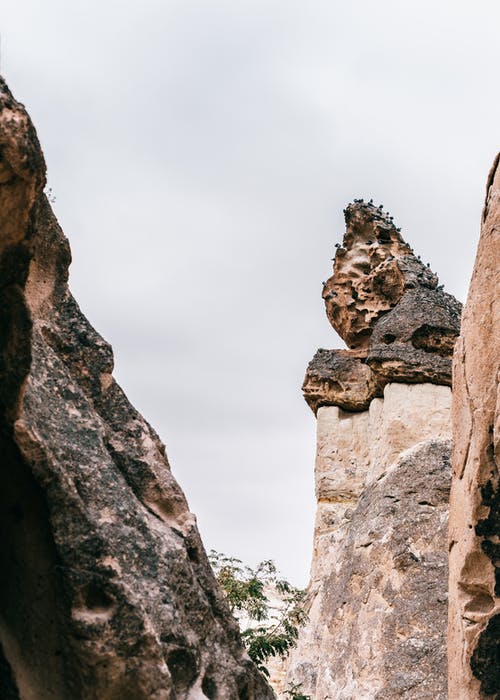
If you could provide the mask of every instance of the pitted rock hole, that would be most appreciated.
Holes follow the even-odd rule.
[[[206,675],[203,679],[202,684],[202,691],[206,697],[210,700],[214,700],[217,696],[217,687],[215,681],[211,677]]]
[[[198,665],[192,652],[185,649],[179,648],[170,652],[167,658],[167,665],[175,688],[177,692],[186,691],[193,685],[198,673]]]
[[[449,329],[436,327],[425,324],[415,330],[411,339],[412,344],[415,349],[421,349],[429,353],[435,353],[444,357],[448,357],[452,355],[454,346],[456,339],[456,334]]]
[[[472,596],[470,600],[465,604],[464,608],[465,612],[470,613],[484,613],[488,612],[492,610],[494,606],[494,601],[492,597],[487,592],[479,591],[474,594],[471,593]]]
[[[239,678],[238,683],[238,700],[251,700],[251,694],[249,688],[248,682],[244,679]]]
[[[112,617],[115,607],[115,601],[103,588],[98,582],[92,581],[80,590],[78,603],[73,609],[73,617],[81,621],[91,623],[93,622],[104,621]]]
[[[478,643],[471,658],[471,666],[474,676],[481,682],[481,690],[484,695],[491,696],[497,698],[500,687],[500,666],[499,662],[500,650],[500,615],[495,615],[489,622],[486,628],[480,636]]]

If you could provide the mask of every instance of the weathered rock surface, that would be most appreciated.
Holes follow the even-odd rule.
[[[112,377],[113,361],[111,348],[88,323],[67,288],[70,249],[44,195],[45,168],[36,133],[22,105],[16,103],[2,80],[0,84],[0,371],[1,534],[0,561],[0,685],[2,697],[26,700],[164,700],[204,698],[264,700],[275,696],[244,652],[239,634],[213,576],[186,500],[170,471],[164,448],[155,432],[132,407]]]
[[[335,258],[333,275],[324,286],[323,295],[329,320],[347,344],[350,350],[319,350],[308,367],[303,387],[305,399],[317,416],[316,494],[318,502],[308,599],[309,619],[290,658],[287,678],[316,700],[414,698],[443,700],[447,697],[446,666],[447,551],[446,542],[450,460],[451,360],[460,321],[460,304],[438,286],[437,276],[415,256],[389,217],[371,204],[358,201],[345,209],[346,232]]]
[[[390,217],[371,204],[358,201],[345,209],[346,230],[342,245],[337,249],[332,276],[324,285],[323,294],[328,318],[334,328],[353,351],[358,351],[353,356],[362,357],[375,373],[375,381],[382,385],[390,381],[415,382],[429,382],[451,385],[451,361],[454,343],[459,332],[461,305],[438,286],[438,278],[413,252]]]
[[[332,325],[349,346],[349,350],[319,350],[308,366],[302,389],[306,400],[315,414],[320,406],[335,405],[351,411],[366,410],[373,398],[381,396],[387,382],[451,384],[451,366],[454,344],[459,333],[461,304],[438,286],[438,277],[417,258],[389,217],[373,205],[358,201],[345,209],[346,229],[342,246],[338,248],[335,258],[333,276],[324,284],[323,293],[327,315]]]
[[[446,540],[449,480],[449,442],[429,441],[408,451],[380,481],[374,482],[363,491],[357,506],[338,535],[339,543],[336,559],[324,581],[324,592],[318,614],[327,620],[319,637],[314,640],[318,655],[315,664],[309,664],[305,655],[298,663],[299,678],[313,698],[376,698],[381,700],[396,698],[446,699],[446,650],[443,641],[443,631],[446,625]]]
[[[451,384],[451,359],[460,324],[461,305],[450,295],[440,291],[421,288],[407,291],[402,297],[394,309],[382,317],[375,326],[370,341],[367,362],[379,380],[412,383],[429,381],[438,384]]]
[[[454,359],[453,436],[454,443],[449,536],[450,558],[450,596],[448,641],[450,698],[465,700],[500,697],[500,485],[499,481],[500,389],[500,169],[498,155],[488,179],[479,246],[467,301],[463,314],[461,335],[456,346]]]
[[[351,351],[319,349],[308,366],[305,379],[302,388],[305,399],[316,415],[319,406],[335,405],[351,411],[367,410],[373,397],[382,396],[383,384],[365,362],[365,355]]]
[[[392,220],[381,208],[360,200],[350,205],[344,210],[346,229],[342,245],[338,247],[335,257],[333,274],[324,285],[323,292],[328,318],[335,329],[351,348],[366,347],[373,328],[378,319],[396,305],[406,290],[421,287],[437,289],[438,279],[420,260],[415,257],[411,248],[404,240]]]
[[[374,399],[368,411],[352,413],[333,406],[318,409],[316,476],[317,511],[311,577],[308,593],[309,620],[289,661],[288,680],[302,684],[302,690],[313,698],[446,698],[446,657],[445,648],[447,567],[446,540],[449,475],[451,388],[427,384],[390,384],[385,387],[383,399]]]

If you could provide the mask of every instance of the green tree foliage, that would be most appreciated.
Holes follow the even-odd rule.
[[[273,656],[285,657],[296,644],[299,628],[308,619],[303,607],[304,592],[280,577],[274,563],[270,560],[261,562],[255,569],[245,565],[238,559],[211,550],[210,560],[218,581],[227,599],[229,606],[239,623],[244,643],[250,657],[264,674],[270,676],[265,664]],[[306,696],[300,694],[300,686],[292,685],[286,692],[292,700],[311,700]]]

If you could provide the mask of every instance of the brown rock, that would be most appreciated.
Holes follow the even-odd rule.
[[[308,366],[302,389],[306,401],[316,415],[319,406],[336,405],[346,410],[355,411],[366,410],[374,397],[382,395],[383,384],[379,380],[366,363],[365,358],[352,351],[319,349]]]
[[[0,402],[1,482],[0,685],[2,697],[57,700],[180,699],[208,698],[260,700],[275,697],[244,651],[238,631],[212,573],[186,500],[170,471],[165,450],[156,433],[132,407],[112,377],[113,359],[111,348],[88,323],[67,288],[70,249],[44,195],[45,169],[38,141],[28,116],[0,81]]]
[[[383,388],[388,382],[451,384],[451,358],[460,327],[461,306],[457,299],[439,289],[437,276],[415,256],[390,218],[372,204],[357,201],[345,209],[346,230],[342,247],[338,248],[335,258],[333,275],[324,285],[323,293],[328,319],[352,350],[318,350],[308,367],[302,388],[305,399],[315,414],[322,405],[334,405],[353,411],[366,410],[373,398],[381,396]]]
[[[342,246],[338,248],[334,263],[333,274],[324,285],[323,294],[328,318],[334,328],[351,349],[367,348],[372,331],[379,318],[392,309],[400,300],[406,290],[421,287],[434,290],[438,283],[438,277],[416,257],[393,223],[391,218],[373,205],[361,201],[348,205],[345,211],[346,230]]]
[[[498,155],[488,179],[478,251],[467,301],[463,314],[461,335],[455,349],[453,372],[454,391],[453,402],[453,473],[450,506],[449,546],[450,550],[450,595],[448,640],[450,697],[466,700],[500,697],[500,668],[498,663],[500,643],[500,495],[499,475],[500,395],[499,387],[500,365],[500,169]]]

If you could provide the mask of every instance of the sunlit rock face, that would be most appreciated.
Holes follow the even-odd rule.
[[[460,304],[438,286],[437,276],[416,257],[388,216],[372,204],[359,201],[346,208],[346,234],[336,254],[333,274],[322,291],[329,320],[348,345],[349,350],[319,350],[309,365],[303,387],[305,399],[317,416],[316,493],[318,503],[308,600],[309,619],[288,664],[288,682],[300,684],[302,692],[318,699],[446,698],[447,524],[450,465],[451,358],[460,323]]]
[[[0,80],[0,449],[1,459],[0,516],[0,697],[28,700],[165,700],[211,698],[260,700],[275,697],[245,653],[237,629],[211,571],[195,523],[182,492],[171,473],[164,448],[155,432],[129,403],[112,377],[113,359],[111,348],[90,325],[67,288],[70,248],[43,193],[45,166],[36,133],[25,111]]]
[[[464,309],[461,334],[455,349],[453,373],[453,472],[450,505],[450,584],[449,633],[448,637],[450,698],[465,700],[500,697],[500,494],[499,475],[500,395],[499,391],[500,359],[500,170],[498,155],[488,179],[478,251],[467,301]]]

